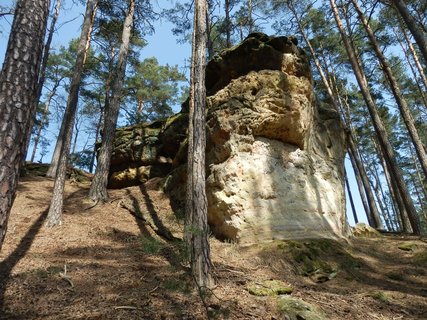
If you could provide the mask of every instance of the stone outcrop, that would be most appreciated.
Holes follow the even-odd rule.
[[[309,63],[303,51],[297,47],[295,39],[284,37],[269,37],[263,34],[252,34],[239,46],[227,50],[209,62],[206,73],[208,97],[207,132],[208,139],[206,152],[207,172],[208,217],[212,230],[218,237],[248,243],[276,239],[332,237],[344,236],[347,232],[343,184],[343,161],[345,153],[345,136],[337,113],[329,107],[317,104],[314,96]],[[123,185],[124,178],[117,184],[118,178],[128,176],[135,183],[153,176],[162,176],[173,169],[165,181],[165,189],[176,199],[183,199],[185,183],[185,124],[187,120],[184,107],[183,112],[165,121],[154,124],[120,129],[114,155],[111,185]]]

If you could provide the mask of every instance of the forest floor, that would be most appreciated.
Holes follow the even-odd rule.
[[[44,224],[54,181],[43,177],[28,176],[21,179],[9,224],[7,236],[0,255],[0,319],[208,319],[295,319],[295,315],[287,314],[279,309],[281,296],[270,295],[262,296],[251,294],[248,289],[254,283],[262,287],[265,280],[278,280],[293,288],[292,297],[301,299],[315,306],[323,316],[301,316],[297,319],[365,320],[376,319],[427,319],[427,244],[425,239],[392,235],[369,238],[355,238],[346,243],[328,240],[310,241],[278,241],[263,245],[243,246],[211,239],[211,252],[215,268],[216,288],[202,295],[194,287],[185,264],[182,241],[174,239],[182,237],[182,217],[174,215],[168,199],[158,188],[158,181],[152,181],[143,186],[110,191],[111,202],[92,207],[86,199],[89,183],[67,183],[63,224],[55,228],[46,228]],[[145,217],[135,218],[140,213]]]

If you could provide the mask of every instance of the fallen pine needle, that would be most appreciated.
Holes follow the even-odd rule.
[[[123,310],[138,310],[138,308],[137,307],[129,306],[114,306],[113,308],[116,310],[122,309]]]

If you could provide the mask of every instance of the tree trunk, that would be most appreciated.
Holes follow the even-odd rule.
[[[334,15],[335,20],[339,30],[356,78],[373,122],[374,127],[385,159],[389,166],[392,176],[396,183],[408,214],[411,224],[414,233],[418,235],[421,231],[416,210],[404,180],[402,172],[396,161],[393,149],[388,138],[388,135],[384,125],[378,113],[377,108],[368,88],[368,84],[359,61],[355,54],[355,50],[346,35],[334,0],[330,0],[330,2]]]
[[[90,174],[91,173],[93,172],[96,155],[96,144],[98,140],[102,123],[103,117],[103,112],[101,108],[100,116],[96,127],[95,141],[92,153],[89,169]]]
[[[393,180],[390,173],[389,168],[382,153],[381,149],[376,141],[378,139],[373,140],[374,146],[377,151],[378,156],[380,160],[387,183],[389,191],[393,200],[393,202],[397,207],[395,207],[396,217],[396,221],[400,230],[406,233],[411,233],[410,225],[405,207],[396,185]]]
[[[413,117],[405,99],[402,94],[396,79],[394,76],[386,58],[383,53],[370,26],[356,0],[351,0],[366,31],[368,35],[369,39],[378,59],[379,59],[382,70],[389,83],[393,95],[397,103],[403,120],[408,131],[420,162],[425,178],[427,178],[427,155],[417,130]]]
[[[231,48],[232,45],[231,40],[231,29],[230,6],[230,0],[225,0],[225,14],[226,32],[226,44],[227,48]]]
[[[427,77],[422,66],[418,57],[418,55],[413,45],[408,36],[406,31],[403,26],[400,26],[400,29],[404,37],[412,56],[420,76],[422,80],[424,86],[424,90],[427,90]]]
[[[403,43],[399,38],[398,40],[397,32],[395,32],[396,37],[404,54],[409,67],[411,71],[412,75],[422,99],[424,107],[424,114],[427,110],[427,97],[426,93],[427,85],[427,79],[425,79],[425,75],[421,66],[417,64],[417,61],[415,61],[416,67],[417,67],[417,71],[415,70],[411,60],[410,55],[408,51],[405,47]],[[420,74],[421,80],[424,84],[420,84],[420,80],[418,78],[418,74]],[[411,53],[412,57],[414,57],[413,53],[412,55]],[[419,66],[422,69],[418,69]]]
[[[57,0],[55,7],[55,11],[51,21],[46,42],[43,49],[43,56],[39,74],[38,86],[37,91],[36,102],[36,109],[40,101],[46,76],[46,71],[50,50],[51,43],[52,41],[56,23],[60,12],[61,0]],[[42,129],[44,125],[47,121],[47,118],[50,101],[53,98],[50,94],[48,104],[44,111],[44,112],[40,126],[37,130],[37,134],[35,140],[34,146],[30,162],[33,162],[38,143],[40,139]],[[28,138],[27,146],[30,146],[31,134]],[[34,119],[35,113],[32,118]]]
[[[372,218],[367,200],[366,199],[365,191],[360,174],[358,167],[356,163],[355,158],[351,150],[349,148],[349,153],[348,151],[349,156],[355,176],[356,181],[358,188],[359,193],[361,200],[367,219],[370,226],[373,226]]]
[[[192,48],[191,81],[190,91],[188,144],[187,183],[185,234],[185,236],[189,248],[191,269],[195,281],[199,288],[209,288],[213,286],[212,269],[212,264],[210,258],[210,247],[208,237],[207,208],[207,200],[205,186],[205,158],[206,136],[205,112],[206,104],[205,71],[206,57],[205,58],[206,42],[206,33],[207,29],[206,16],[207,7],[206,0],[196,0],[194,19],[194,24]]]
[[[347,176],[347,174],[345,171],[345,183],[347,190],[352,211],[354,220],[356,225],[359,222],[358,219],[354,203],[350,187]]]
[[[351,135],[348,140],[349,140],[349,148],[354,156],[354,160],[358,170],[367,199],[369,207],[369,211],[367,212],[368,220],[371,226],[380,230],[384,228],[378,209],[375,202],[375,199],[364,165],[359,152],[355,143]]]
[[[248,20],[249,34],[253,32],[254,23],[253,22],[253,2],[252,0],[248,0]]]
[[[41,66],[40,71],[40,75],[38,83],[37,101],[39,102],[40,100],[44,84],[46,77],[46,72],[47,64],[49,59],[50,49],[57,20],[60,12],[61,6],[61,0],[57,0],[55,7],[55,11],[50,24],[49,28],[48,35],[43,51],[43,57]]]
[[[427,64],[427,43],[426,36],[423,31],[419,28],[418,24],[412,16],[405,4],[403,0],[391,0],[391,1],[403,20],[413,36],[423,56],[426,66]]]
[[[62,143],[53,191],[53,195],[47,217],[46,226],[51,227],[62,224],[63,195],[64,191],[67,166],[71,142],[76,111],[78,102],[78,98],[81,80],[87,53],[89,47],[91,30],[95,16],[97,4],[97,0],[88,0],[85,15],[78,47],[76,61],[74,67],[74,71],[72,79],[63,122],[64,131],[64,135],[57,138],[62,141]]]
[[[57,85],[55,85],[48,97],[48,99],[45,106],[40,124],[38,126],[34,139],[34,144],[32,153],[30,161],[33,162],[35,157],[38,146],[39,141],[40,141],[42,131],[44,126],[47,122],[48,118],[50,104],[53,97],[56,93]]]
[[[119,52],[117,66],[116,75],[113,81],[112,88],[112,95],[111,99],[107,105],[105,111],[103,135],[96,170],[89,193],[89,197],[95,201],[104,201],[108,200],[107,186],[111,157],[114,141],[115,133],[120,107],[120,103],[122,95],[122,90],[126,69],[126,65],[128,53],[131,34],[132,32],[135,7],[135,0],[129,0],[129,5],[127,14],[124,23],[122,33],[122,40]]]
[[[28,138],[31,132],[30,127],[35,110],[39,69],[42,57],[42,48],[44,39],[49,8],[49,0],[19,0],[17,4],[2,69],[0,75],[0,250],[6,234],[8,220],[15,195],[20,169],[26,153]]]

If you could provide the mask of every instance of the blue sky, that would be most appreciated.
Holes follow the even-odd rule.
[[[178,44],[171,31],[172,27],[171,24],[163,20],[157,20],[154,26],[156,31],[155,35],[147,36],[146,39],[148,44],[141,53],[141,59],[155,56],[161,64],[177,65],[184,68],[186,58],[187,60],[191,53],[190,45],[186,45]],[[61,26],[56,32],[53,41],[52,48],[57,48],[62,45],[66,46],[70,40],[79,36],[81,24],[83,20],[84,6],[73,4],[71,0],[63,0],[63,6],[57,26]],[[354,177],[353,170],[347,159],[346,166],[360,222],[366,222],[366,217],[360,199]],[[12,21],[12,17],[10,16],[0,20],[0,63],[3,62],[9,32]],[[155,2],[154,6],[156,11],[160,11],[159,1],[168,7],[172,1],[161,0]],[[353,224],[353,219],[348,200],[347,201],[347,210],[350,223]],[[2,6],[8,6],[14,2],[11,0],[2,0]],[[52,137],[58,127],[52,127],[50,130]],[[44,161],[50,161],[51,153],[45,156]],[[55,145],[52,141],[51,148]]]

